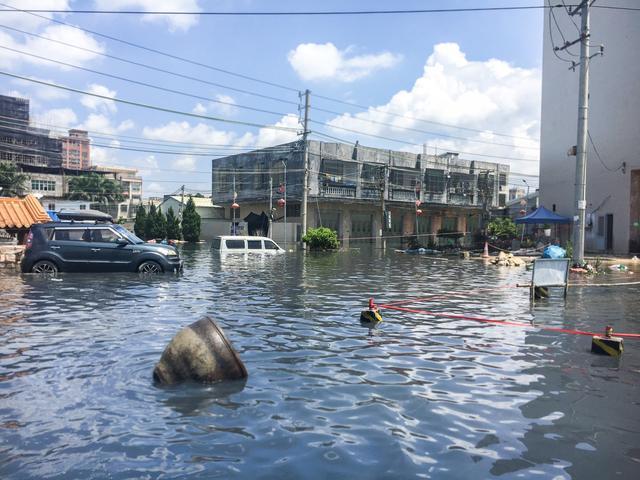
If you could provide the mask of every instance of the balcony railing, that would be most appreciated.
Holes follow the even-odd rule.
[[[361,191],[361,198],[366,199],[378,199],[381,197],[381,193],[380,189],[376,188],[363,188]]]
[[[342,198],[356,198],[356,187],[336,186],[329,186],[323,185],[321,188],[321,195],[325,197]]]
[[[446,203],[446,197],[445,193],[425,193],[424,196],[424,200],[425,202],[436,203]]]
[[[391,199],[394,200],[405,201],[409,201],[414,202],[416,199],[416,192],[412,190],[391,190]]]

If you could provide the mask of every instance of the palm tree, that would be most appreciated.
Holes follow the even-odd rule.
[[[26,174],[20,173],[13,163],[0,162],[0,196],[16,196],[24,192],[26,182],[29,178]]]
[[[103,205],[115,204],[124,200],[121,184],[115,180],[109,179],[94,173],[91,174],[72,178],[69,182],[69,191],[68,198],[71,200],[84,200]]]

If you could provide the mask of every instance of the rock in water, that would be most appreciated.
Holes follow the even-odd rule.
[[[200,320],[184,328],[177,333],[165,349],[160,360],[155,366],[153,374],[154,381],[158,384],[169,385],[188,380],[209,383],[225,380],[234,380],[246,378],[248,374],[245,366],[220,327],[209,317],[205,317]]]

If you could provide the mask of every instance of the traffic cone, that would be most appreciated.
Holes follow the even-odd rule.
[[[488,246],[488,242],[485,241],[484,247],[484,251],[482,255],[482,258],[489,258],[490,254],[489,256]]]

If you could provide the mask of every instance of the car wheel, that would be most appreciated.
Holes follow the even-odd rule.
[[[42,260],[37,262],[32,266],[31,271],[32,273],[53,275],[58,272],[58,268],[56,264],[50,261],[46,260]]]
[[[157,262],[153,261],[144,261],[139,265],[138,270],[139,273],[150,274],[158,274],[163,273],[163,269]]]

